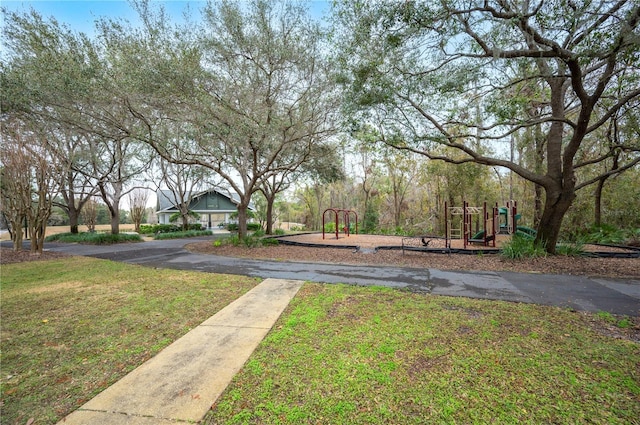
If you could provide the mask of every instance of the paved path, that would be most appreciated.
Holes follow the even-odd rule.
[[[156,267],[219,273],[237,274],[265,278],[292,279],[326,283],[343,283],[367,286],[378,285],[438,295],[461,296],[476,298],[522,302],[557,306],[592,312],[605,311],[615,314],[621,314],[634,316],[640,314],[640,279],[615,279],[562,275],[549,275],[526,273],[480,271],[476,272],[460,272],[425,269],[379,266],[363,266],[256,260],[190,253],[182,247],[193,240],[182,239],[109,246],[95,246],[72,244],[47,244],[45,248],[57,251]]]
[[[59,425],[109,424],[114,425],[156,425],[199,422],[268,332],[303,283],[299,281],[267,279],[209,319],[197,327],[62,420]]]

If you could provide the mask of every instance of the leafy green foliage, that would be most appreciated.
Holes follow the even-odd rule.
[[[239,238],[237,234],[233,234],[225,239],[218,239],[213,242],[214,246],[221,246],[227,244],[235,246],[245,246],[249,248],[265,246],[273,245],[277,245],[279,243],[277,238],[257,236],[254,234],[249,235],[242,239]]]
[[[145,224],[140,225],[140,234],[146,234],[163,233],[180,231],[181,230],[178,226],[171,224],[155,224],[151,225]]]
[[[384,135],[376,143],[418,153],[430,159],[446,162],[452,174],[442,186],[473,202],[487,191],[478,184],[486,178],[473,167],[496,166],[509,169],[549,196],[545,213],[534,217],[541,222],[536,239],[549,252],[555,251],[563,221],[579,190],[604,177],[614,175],[610,159],[620,140],[625,154],[616,158],[616,171],[631,173],[638,163],[637,127],[632,120],[637,85],[638,47],[634,35],[639,25],[636,2],[582,2],[578,8],[571,2],[500,2],[499,12],[488,2],[443,1],[439,2],[372,2],[343,0],[335,2],[337,59],[345,92],[346,111],[351,121],[375,123]],[[523,160],[522,154],[507,161],[498,150],[490,151],[496,140],[508,137],[515,143],[526,144],[517,138],[531,137],[540,143],[526,143],[535,149],[533,160]],[[632,131],[603,138],[618,114],[628,116],[618,123]],[[637,210],[623,196],[626,205],[618,209],[632,226],[638,218]],[[547,45],[562,27],[565,50]],[[588,93],[593,102],[573,108],[569,99],[579,99]],[[557,112],[567,121],[546,125],[541,123]],[[567,100],[561,111],[548,107],[554,98]],[[610,67],[607,71],[598,64],[605,56]],[[578,117],[587,117],[588,125],[579,125]],[[571,149],[564,141],[572,138]],[[543,58],[538,53],[543,50],[547,53]],[[576,180],[566,181],[568,174]]]
[[[247,223],[247,230],[255,232],[256,231],[262,230],[262,226],[258,223]],[[230,231],[238,231],[238,224],[236,223],[229,223],[226,225],[226,229]]]
[[[545,257],[547,254],[543,246],[536,245],[534,240],[517,234],[512,236],[511,240],[502,246],[501,255],[508,259],[534,258],[537,257]]]
[[[212,231],[206,230],[191,230],[187,231],[181,231],[165,233],[159,233],[154,236],[154,239],[159,240],[170,239],[187,238],[191,237],[208,236],[213,235]]]
[[[140,234],[155,234],[164,233],[181,232],[183,227],[177,225],[169,224],[160,224],[146,225],[140,225]],[[188,226],[188,231],[199,231],[203,230],[201,223],[190,223]]]
[[[110,233],[94,233],[84,232],[75,234],[71,233],[62,233],[49,236],[45,239],[48,242],[79,243],[94,244],[98,245],[119,243],[126,242],[143,242],[139,234],[121,233],[114,235]]]
[[[572,243],[563,243],[559,244],[556,248],[556,253],[560,255],[571,256],[575,257],[584,255],[585,251],[584,250],[584,244],[580,241]]]
[[[611,244],[621,244],[625,242],[628,233],[624,230],[611,225],[604,224],[600,226],[592,226],[587,233],[583,235],[584,240],[588,243]]]

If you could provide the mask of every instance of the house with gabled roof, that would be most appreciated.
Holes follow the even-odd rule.
[[[185,199],[191,199],[189,205],[189,211],[196,212],[200,217],[200,222],[204,228],[215,228],[220,226],[224,223],[228,223],[237,221],[231,219],[231,215],[237,212],[237,207],[239,200],[231,195],[226,194],[216,189],[212,189],[192,195],[189,193],[185,194]],[[159,224],[170,224],[170,217],[180,211],[177,206],[179,202],[173,192],[169,190],[159,190],[156,192],[157,198],[157,205],[156,212]],[[255,210],[251,205],[248,209]]]

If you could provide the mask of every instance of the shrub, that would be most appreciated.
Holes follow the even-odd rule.
[[[262,226],[258,223],[247,223],[247,230],[250,231],[257,231],[262,229]],[[236,223],[228,223],[226,226],[228,231],[238,231],[238,224]]]
[[[141,242],[142,240],[139,234],[134,234],[122,233],[115,235],[108,233],[95,233],[83,232],[78,234],[70,233],[64,233],[48,236],[44,241],[51,242],[76,243],[96,244],[97,245],[110,244],[126,242]]]
[[[164,233],[159,233],[155,235],[154,239],[158,240],[183,238],[204,236],[208,236],[214,234],[210,231],[206,230],[190,230],[188,231],[183,231]]]
[[[140,233],[147,234],[167,233],[178,232],[182,232],[183,230],[181,225],[169,224],[155,224],[153,225],[145,225],[144,224],[145,228],[141,225]],[[191,223],[187,225],[187,231],[198,231],[205,230],[200,223]]]
[[[535,245],[533,239],[516,234],[512,236],[510,241],[503,245],[501,252],[502,256],[508,259],[519,259],[526,258],[545,257],[547,254],[542,245]]]
[[[262,246],[261,238],[249,237],[250,236],[243,238],[242,242],[246,247],[251,248],[258,247]]]
[[[140,226],[139,233],[142,234],[150,234],[154,233],[153,230],[152,231],[154,225],[146,224],[141,224]]]
[[[611,225],[604,224],[600,226],[592,226],[584,236],[584,240],[588,243],[611,244],[617,244],[624,243],[626,238],[625,235],[625,231]]]
[[[145,234],[151,234],[164,233],[177,232],[182,230],[179,226],[171,224],[155,224],[151,225],[140,225],[140,233]],[[200,224],[197,225],[200,226]]]
[[[626,245],[636,247],[640,247],[640,228],[638,228],[631,232],[631,233],[627,241],[626,240]]]
[[[280,244],[279,243],[278,239],[274,238],[263,238],[261,241],[263,246],[276,245]]]
[[[576,256],[580,256],[584,255],[584,244],[579,240],[574,243],[564,243],[557,245],[556,249],[556,253],[562,255],[575,257]]]
[[[275,235],[281,236],[286,234],[285,230],[283,229],[276,229],[274,232]]]

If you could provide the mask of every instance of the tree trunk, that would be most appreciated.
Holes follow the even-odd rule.
[[[67,207],[67,213],[69,216],[69,226],[71,229],[71,233],[77,234],[79,232],[78,225],[80,222],[80,208],[76,208],[75,204],[75,200],[71,200]]]
[[[316,198],[316,202],[317,208],[315,212],[312,211],[312,215],[314,223],[313,230],[318,230],[318,229],[322,230],[321,228],[323,219],[322,215],[324,210],[321,204],[322,196],[321,188],[317,185],[314,186],[314,191]],[[332,207],[331,203],[329,207]]]
[[[601,208],[602,198],[602,194],[606,181],[609,177],[609,175],[604,175],[598,182],[595,190],[594,197],[594,222],[595,226],[601,226],[602,222],[602,215]],[[613,164],[611,170],[619,170],[619,158],[620,152],[616,151],[613,157]],[[617,126],[614,127],[616,131],[615,141],[618,142],[617,131]]]
[[[600,228],[601,224],[601,210],[602,194],[606,178],[601,178],[603,179],[598,180],[594,194],[594,225]]]
[[[186,214],[183,213],[181,216],[182,220],[182,229],[183,231],[187,231],[189,227],[189,218],[188,213]]]
[[[79,232],[79,212],[75,207],[70,205],[67,210],[69,219],[70,228],[70,232],[73,234],[78,234]]]
[[[114,235],[118,235],[119,233],[119,226],[120,216],[119,209],[114,209],[110,208],[111,218],[110,217],[111,234]]]
[[[536,245],[543,246],[548,253],[555,254],[556,246],[558,241],[563,218],[570,207],[575,197],[574,186],[566,187],[562,190],[554,190],[546,189],[545,207],[538,228],[536,238],[534,242]]]
[[[542,175],[544,171],[546,140],[542,132],[541,126],[536,126],[534,130],[534,141],[535,145],[534,162],[534,169],[537,174]],[[543,204],[542,200],[543,196],[543,188],[541,185],[534,183],[534,218],[533,216],[534,227],[538,226],[541,220],[543,213]]]
[[[267,202],[266,209],[266,235],[273,235],[273,207],[275,200],[275,194],[271,194],[267,195],[265,192],[265,197]]]
[[[104,183],[98,183],[101,195],[102,198],[110,213],[110,220],[111,234],[115,235],[119,234],[120,216],[119,203],[120,199],[120,195],[122,191],[122,183],[117,183],[113,185],[114,192],[111,198],[107,195],[107,191],[105,187]]]
[[[238,211],[238,238],[243,241],[247,235],[247,216],[248,202],[241,202],[237,205]]]
[[[552,123],[548,132],[546,141],[547,173],[543,184],[545,191],[545,204],[534,243],[539,246],[543,246],[548,253],[555,254],[563,218],[575,198],[575,187],[576,181],[572,161],[575,152],[570,152],[567,146],[563,151],[563,142],[564,128],[563,119],[565,112],[563,84],[565,80],[561,78],[553,78],[548,81],[551,89],[551,102],[552,114],[557,120]],[[573,137],[579,138],[577,129]]]
[[[31,229],[31,253],[40,255],[43,251],[43,248],[46,230],[46,220],[43,224],[40,218],[37,218],[37,224]]]
[[[541,221],[543,213],[543,194],[544,188],[539,185],[534,183],[534,214],[533,219],[534,227],[538,227]]]
[[[23,236],[22,223],[23,219],[22,218],[16,221],[11,220],[10,225],[11,229],[10,233],[13,245],[13,251],[22,251],[23,245]]]
[[[66,179],[68,187],[66,190],[62,190],[62,195],[65,200],[66,204],[66,208],[69,219],[70,231],[72,234],[76,234],[80,233],[78,228],[81,205],[76,206],[75,193],[73,186],[73,176],[72,172],[69,172]]]

